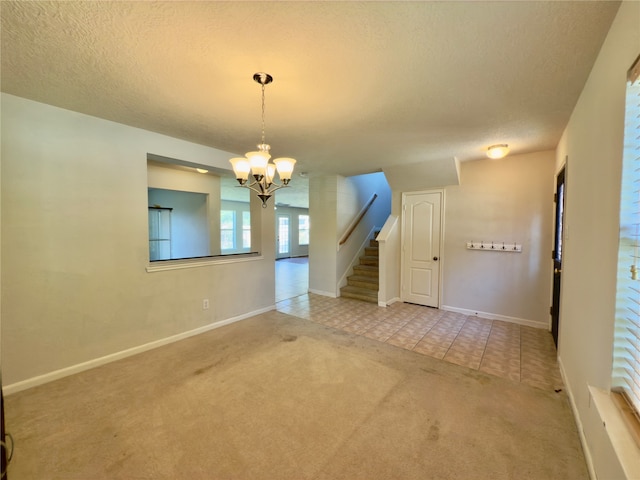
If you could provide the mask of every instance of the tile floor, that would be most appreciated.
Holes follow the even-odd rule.
[[[307,293],[308,289],[308,257],[298,257],[296,258],[288,258],[275,261],[276,278],[276,302]]]
[[[344,298],[333,298],[307,293],[279,301],[276,305],[278,311],[344,331],[363,336],[422,354],[542,389],[552,389],[563,388],[556,358],[556,352],[552,337],[548,331],[501,321],[492,320],[426,307],[398,302],[386,308],[360,301]]]

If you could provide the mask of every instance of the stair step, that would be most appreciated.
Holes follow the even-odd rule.
[[[376,245],[375,247],[365,247],[365,256],[373,256],[378,257],[379,253],[379,249]]]
[[[372,303],[378,303],[378,292],[376,291],[350,286],[346,286],[341,288],[341,296],[344,297],[356,299]]]
[[[379,258],[376,256],[369,256],[365,255],[360,257],[360,265],[370,265],[375,266],[377,267],[379,263]]]
[[[347,283],[349,286],[353,286],[367,289],[377,291],[379,290],[379,285],[378,278],[370,276],[362,275],[352,275],[347,278]]]
[[[369,246],[372,247],[376,247],[377,249],[378,245],[378,241],[374,239],[370,239],[370,241]]]
[[[353,268],[355,275],[362,276],[366,276],[378,278],[379,274],[378,266],[370,265],[355,265]]]

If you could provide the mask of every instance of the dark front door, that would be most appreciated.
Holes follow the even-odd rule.
[[[555,208],[555,236],[553,256],[554,269],[553,272],[553,296],[551,309],[552,325],[552,334],[557,348],[558,342],[560,303],[561,277],[562,272],[563,236],[564,203],[565,193],[565,169],[563,168],[558,175],[556,181]]]

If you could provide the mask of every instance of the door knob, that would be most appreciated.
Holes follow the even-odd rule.
[[[438,257],[436,256],[434,256],[433,259],[434,261],[438,261]]]

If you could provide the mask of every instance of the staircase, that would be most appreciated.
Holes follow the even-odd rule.
[[[359,258],[359,264],[353,267],[354,273],[347,278],[347,286],[341,288],[341,296],[378,304],[379,277],[378,266],[379,265],[378,248],[378,242],[372,238],[368,247],[365,247],[365,253]]]

